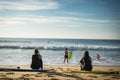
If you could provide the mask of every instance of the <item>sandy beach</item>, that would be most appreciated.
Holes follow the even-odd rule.
[[[44,66],[44,69],[53,69],[46,72],[27,72],[23,71],[25,72],[13,71],[0,71],[0,80],[120,80],[120,67],[118,66],[93,66],[93,70],[91,71],[81,71],[79,66]],[[19,66],[0,66],[0,68],[16,68]],[[26,65],[24,66],[20,66],[21,69],[30,69],[30,67]]]

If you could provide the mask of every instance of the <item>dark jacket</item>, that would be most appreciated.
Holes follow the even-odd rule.
[[[34,69],[39,69],[41,67],[42,70],[43,63],[41,59],[39,59],[38,55],[32,55],[32,59],[31,68]]]
[[[82,65],[82,69],[84,70],[91,71],[92,69],[92,62],[91,57],[83,57],[80,61],[80,62]]]

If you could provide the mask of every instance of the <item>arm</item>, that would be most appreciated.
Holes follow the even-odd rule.
[[[32,63],[34,59],[33,55],[32,54]]]
[[[84,60],[83,57],[80,61],[81,64],[84,64]]]

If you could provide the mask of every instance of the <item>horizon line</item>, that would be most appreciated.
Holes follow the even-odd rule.
[[[19,38],[23,39],[21,38],[28,39],[26,38],[31,39],[85,39],[98,40],[120,40],[120,39],[110,38],[58,38],[50,37],[52,38],[48,37],[50,38],[44,37],[45,38],[39,37],[0,37],[1,38]]]

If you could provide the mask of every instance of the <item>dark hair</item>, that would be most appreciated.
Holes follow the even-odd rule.
[[[38,49],[35,49],[34,53],[36,54],[39,53]]]
[[[87,51],[84,52],[84,57],[89,57],[89,52]]]
[[[64,49],[67,50],[67,48]]]

